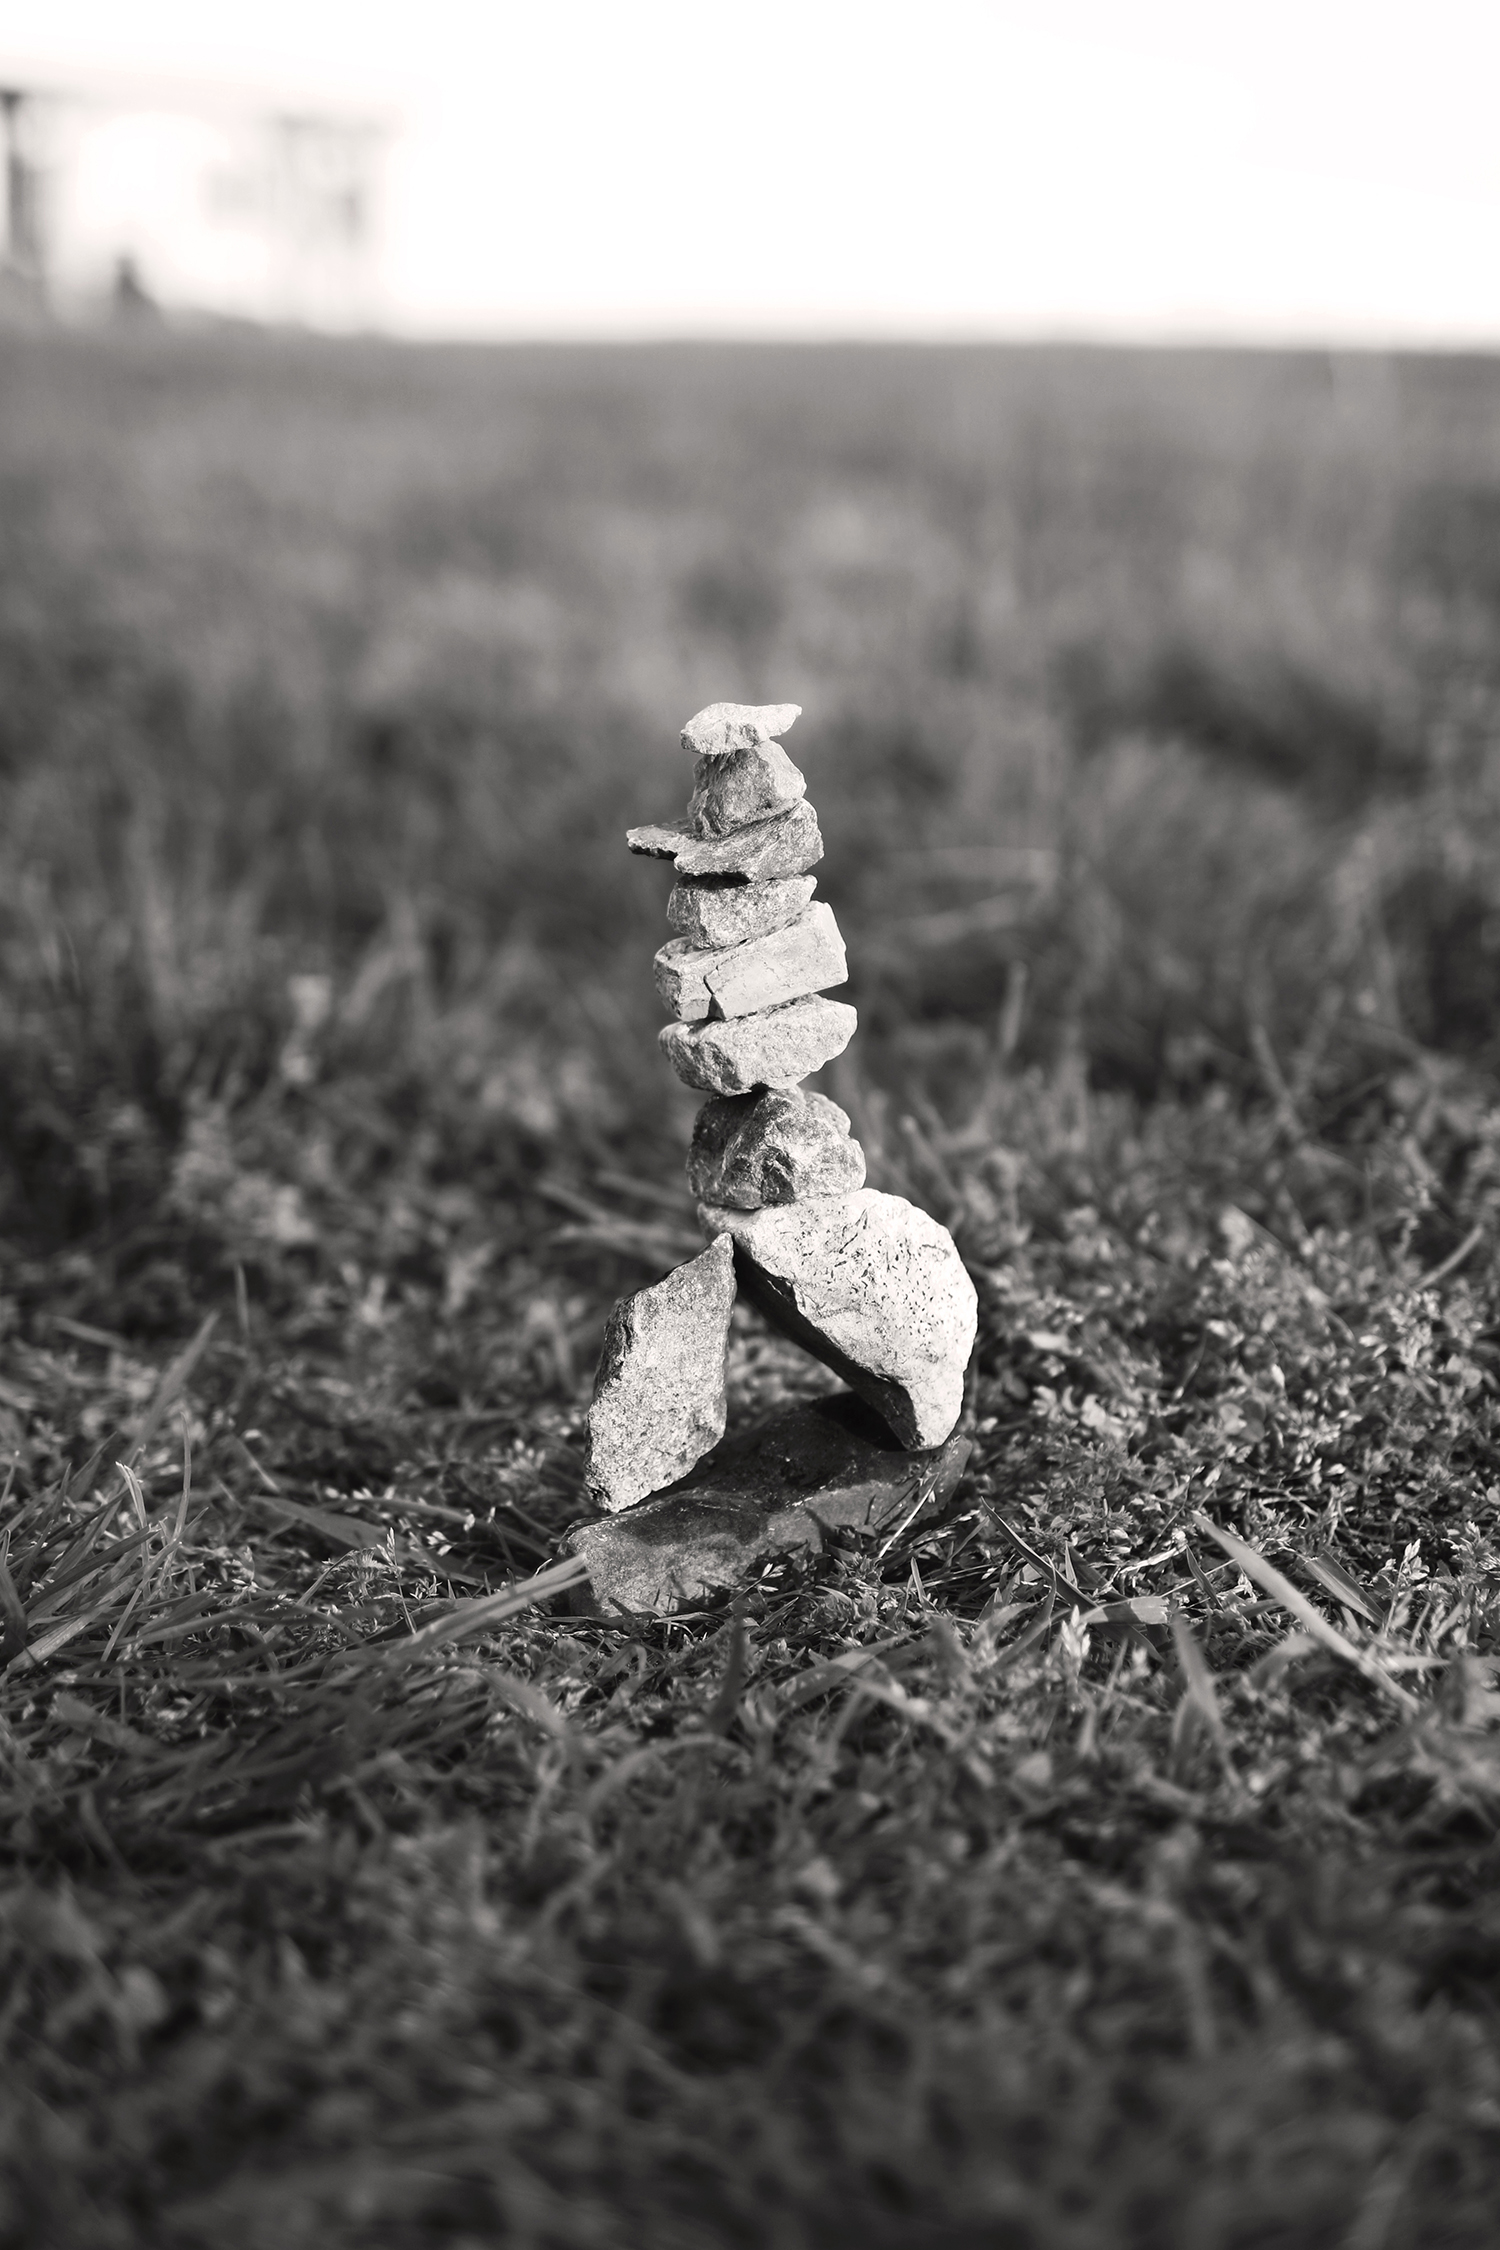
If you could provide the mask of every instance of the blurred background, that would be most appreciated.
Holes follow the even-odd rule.
[[[829,843],[822,881],[848,936],[862,1036],[828,1085],[926,1201],[941,1202],[944,1137],[1000,1144],[1007,1086],[1072,1086],[1189,1115],[1294,1114],[1325,1157],[1297,1185],[1301,1221],[1319,1224],[1361,1193],[1349,1149],[1411,1110],[1493,1085],[1500,926],[1500,145],[1490,123],[1500,19],[1475,5],[1066,6],[769,4],[750,19],[700,8],[263,5],[249,22],[153,0],[132,9],[14,0],[0,53],[5,188],[0,367],[0,1127],[5,1227],[78,1314],[144,1330],[180,1322],[200,1278],[324,1261],[319,1288],[360,1293],[359,1228],[376,1229],[382,1272],[464,1298],[498,1211],[535,1183],[677,1180],[691,1101],[657,1058],[651,968],[669,876],[625,855],[625,825],[677,812],[689,780],[676,729],[711,698],[800,701],[793,739]]]

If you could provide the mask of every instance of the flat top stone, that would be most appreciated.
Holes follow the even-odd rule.
[[[700,758],[695,766],[694,785],[685,820],[699,839],[722,836],[782,812],[806,795],[806,778],[777,742],[765,742],[718,757]]]
[[[788,732],[801,713],[801,706],[792,703],[757,706],[719,701],[699,711],[684,725],[681,734],[682,747],[695,756],[722,756],[757,743],[773,740]]]

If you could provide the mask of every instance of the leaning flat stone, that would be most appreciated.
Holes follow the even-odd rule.
[[[745,1094],[761,1086],[791,1086],[819,1069],[847,1046],[858,1022],[854,1007],[818,997],[806,997],[763,1013],[697,1025],[676,1022],[663,1027],[658,1041],[680,1080],[707,1093]]]
[[[803,708],[794,704],[758,706],[721,702],[705,707],[686,723],[681,733],[682,747],[695,756],[723,756],[778,737],[789,731]]]
[[[764,883],[776,878],[803,874],[823,858],[823,844],[814,809],[803,799],[787,812],[718,839],[697,840],[685,828],[650,824],[627,831],[628,849],[640,855],[672,859],[680,876],[721,876],[737,883]]]
[[[627,831],[627,847],[636,855],[675,860],[677,852],[691,839],[686,829],[669,825],[652,824],[635,827]]]
[[[753,884],[689,879],[677,882],[667,901],[667,918],[671,926],[698,948],[718,949],[759,937],[796,919],[813,897],[817,879],[809,874]]]
[[[835,1371],[879,1412],[905,1446],[930,1446],[948,1437],[961,1411],[965,1373],[977,1330],[977,1295],[950,1235],[934,1218],[901,1198],[863,1188],[849,1195],[751,1211],[703,1204],[698,1213],[706,1232],[733,1236],[740,1290],[782,1331]]]
[[[720,1440],[726,1420],[725,1355],[735,1288],[732,1247],[722,1234],[709,1249],[655,1284],[619,1301],[610,1313],[587,1421],[585,1484],[590,1497],[605,1509],[620,1510],[676,1481]]]
[[[858,1143],[851,1138],[849,1117],[836,1103],[817,1093],[777,1089],[750,1096],[714,1098],[704,1105],[696,1119],[688,1168],[689,1188],[700,1202],[748,1210],[849,1193],[865,1183],[865,1157]]]
[[[832,910],[825,902],[815,902],[794,923],[730,949],[699,949],[680,939],[669,941],[655,956],[655,983],[664,1004],[683,1020],[728,1019],[774,1008],[788,1001],[848,981],[845,951]]]
[[[971,1450],[967,1438],[952,1437],[943,1447],[921,1452],[897,1449],[877,1416],[848,1393],[784,1411],[754,1430],[720,1445],[679,1488],[620,1515],[579,1526],[564,1544],[586,1562],[593,1599],[601,1610],[665,1615],[693,1606],[743,1580],[755,1566],[781,1553],[820,1551],[831,1531],[880,1536],[949,1499]]]
[[[696,838],[718,837],[783,812],[806,795],[806,778],[776,742],[758,743],[725,756],[700,757],[695,770],[694,789],[687,809],[687,822]]]

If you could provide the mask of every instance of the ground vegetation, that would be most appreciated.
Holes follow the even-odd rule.
[[[920,2243],[966,2250],[1466,2250],[1493,2243],[1500,2172],[1500,1291],[1500,853],[1500,365],[1464,358],[840,349],[433,350],[168,331],[0,341],[0,2243],[108,2250],[509,2243],[547,2250]],[[597,1617],[531,1586],[580,1508],[582,1414],[608,1304],[699,1248],[683,1167],[694,1104],[657,1059],[651,968],[669,876],[625,856],[624,827],[678,811],[689,774],[672,729],[709,699],[795,697],[862,1029],[823,1085],[851,1114],[877,1186],[913,1197],[952,1228],[982,1299],[959,1490],[881,1543],[770,1566],[729,1605],[669,1622]],[[824,1389],[830,1379],[738,1310],[730,1350],[731,1419]]]

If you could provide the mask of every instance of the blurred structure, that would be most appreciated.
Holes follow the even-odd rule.
[[[41,307],[43,286],[42,224],[40,200],[40,169],[34,146],[35,104],[21,87],[0,84],[0,157],[4,166],[4,234],[0,249],[0,308],[32,313]]]
[[[47,80],[0,70],[0,122],[5,170],[4,239],[0,262],[0,317],[107,315],[135,320],[166,312],[345,330],[375,325],[380,317],[380,175],[392,123],[328,103],[294,104],[247,90],[104,78]]]

